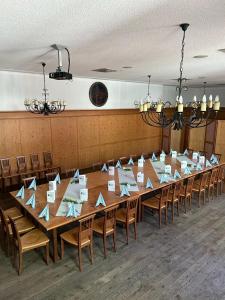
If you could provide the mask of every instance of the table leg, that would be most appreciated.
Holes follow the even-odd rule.
[[[58,247],[57,232],[57,228],[56,228],[52,230],[53,246],[53,261],[56,262],[57,262],[58,258],[59,259],[58,251]]]

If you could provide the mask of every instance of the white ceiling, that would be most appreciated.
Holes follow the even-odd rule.
[[[225,83],[225,54],[216,50],[225,47],[225,0],[104,0],[0,0],[0,7],[1,14],[0,25],[1,38],[0,49],[0,70],[10,70],[26,72],[41,72],[40,61],[45,61],[47,65],[47,71],[54,71],[57,63],[57,51],[51,51],[50,45],[55,43],[67,46],[71,53],[71,71],[75,76],[84,77],[133,81],[146,81],[146,74],[152,74],[152,81],[155,83],[174,84],[173,78],[178,77],[182,32],[178,25],[183,22],[191,23],[186,35],[185,61],[184,66],[184,75],[191,79],[190,84],[200,83],[206,81],[211,84]],[[90,70],[103,67],[110,68],[119,71],[114,73],[97,73]],[[194,59],[193,56],[202,54],[209,55],[204,59]],[[132,66],[132,69],[123,69],[122,66]],[[66,55],[63,62],[66,69]]]

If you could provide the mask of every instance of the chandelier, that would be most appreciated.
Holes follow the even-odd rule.
[[[32,113],[39,114],[49,115],[50,114],[56,114],[64,111],[66,106],[66,105],[65,101],[61,100],[55,101],[57,100],[51,101],[47,100],[47,96],[49,95],[48,90],[46,87],[45,74],[45,67],[46,65],[43,61],[42,65],[43,69],[43,76],[44,86],[42,96],[43,94],[44,98],[43,100],[33,99],[25,99],[24,104],[26,108],[26,110]]]
[[[167,127],[171,127],[175,130],[179,130],[186,126],[192,128],[204,127],[208,125],[215,120],[218,112],[220,108],[219,96],[216,96],[214,102],[211,94],[207,102],[205,93],[201,101],[197,100],[196,95],[193,100],[194,101],[189,102],[184,106],[182,95],[182,90],[187,88],[182,85],[187,79],[183,77],[184,45],[185,47],[185,34],[189,24],[185,23],[180,25],[181,30],[182,28],[183,34],[181,52],[181,58],[179,72],[180,70],[180,75],[178,79],[178,85],[177,89],[178,91],[178,95],[174,106],[168,101],[160,100],[156,102],[152,102],[149,92],[150,81],[151,75],[148,75],[149,80],[148,83],[148,92],[147,96],[145,100],[134,104],[139,108],[140,112],[142,118],[145,123],[151,126],[164,128]]]

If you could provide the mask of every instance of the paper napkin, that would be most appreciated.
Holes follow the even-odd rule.
[[[16,197],[17,198],[25,199],[24,198],[24,186],[22,186],[20,190],[17,192]]]
[[[122,168],[122,166],[120,160],[118,160],[116,166],[116,168]]]
[[[56,176],[54,181],[58,184],[62,183],[61,182],[61,181],[60,177],[59,172]]]
[[[78,168],[74,174],[73,178],[79,179],[78,178],[80,174],[79,175],[79,170]]]
[[[108,172],[108,169],[106,164],[104,162],[104,164],[101,170],[103,172]]]
[[[106,205],[105,201],[101,192],[100,193],[97,200],[96,205],[97,208],[99,205],[107,206]]]
[[[126,196],[130,196],[130,194],[126,185],[122,185],[122,189],[121,192],[120,197]]]
[[[39,217],[39,218],[43,218],[46,220],[44,221],[49,221],[49,205],[47,204],[44,209],[40,212]]]
[[[184,170],[184,174],[187,175],[188,175],[192,174],[190,168],[188,167],[187,166]]]
[[[151,160],[153,161],[157,161],[157,157],[156,157],[154,152],[153,152]]]
[[[26,205],[31,205],[31,206],[34,210],[35,206],[35,201],[36,203],[35,198],[35,193],[33,193],[31,197],[30,197],[26,203]]]
[[[184,150],[183,155],[188,156],[189,154],[188,150],[186,148],[185,151]]]
[[[134,165],[134,161],[133,161],[132,157],[131,157],[128,162],[128,165]]]
[[[206,168],[211,167],[212,167],[211,162],[210,164],[209,160],[206,160]]]
[[[150,179],[148,177],[146,185],[146,189],[151,188],[149,189],[153,189],[153,185]]]
[[[197,170],[201,171],[202,169],[202,167],[199,162],[198,164],[197,162],[196,169]]]
[[[175,169],[173,178],[176,179],[180,179],[181,177],[180,173],[176,170]]]
[[[168,183],[168,176],[166,174],[162,174],[160,177],[160,184],[164,183]]]
[[[74,203],[70,203],[68,205],[69,207],[68,211],[66,215],[66,217],[75,217],[75,218],[79,216],[81,214],[76,210],[75,205]]]
[[[30,184],[28,188],[29,189],[37,190],[36,189],[36,179],[34,178]]]

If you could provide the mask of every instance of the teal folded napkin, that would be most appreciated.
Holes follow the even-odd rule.
[[[162,174],[160,177],[160,184],[164,183],[168,183],[168,175],[166,174]]]
[[[103,172],[108,172],[108,169],[106,164],[104,162],[104,164],[101,170]]]
[[[49,207],[48,203],[45,207],[40,213],[38,217],[40,218],[44,218],[46,220],[44,221],[49,221]]]
[[[153,152],[151,160],[153,161],[157,161],[157,157],[156,157],[154,152]]]
[[[17,192],[16,197],[17,198],[25,199],[24,198],[24,189],[25,191],[24,186],[22,186],[20,190]]]
[[[206,168],[211,167],[212,167],[211,162],[210,164],[209,160],[206,160]]]
[[[180,173],[176,170],[175,169],[173,178],[176,179],[180,179],[181,177]]]
[[[132,157],[131,157],[128,162],[128,165],[134,165],[134,163]]]
[[[37,190],[36,189],[36,179],[34,178],[30,184],[28,188],[29,189]]]
[[[197,162],[196,169],[197,170],[201,171],[202,170],[202,166],[198,163]]]
[[[106,206],[106,204],[103,196],[101,192],[100,193],[97,200],[96,205],[97,208],[100,204],[101,205]]]
[[[26,205],[31,205],[32,209],[33,208],[34,210],[36,201],[35,197],[35,193],[33,193],[31,197],[30,197],[26,203]]]
[[[67,213],[66,217],[73,217],[77,218],[80,214],[75,207],[75,204],[73,203],[68,203],[69,208]]]
[[[122,185],[122,187],[120,197],[126,196],[130,196],[130,194],[128,190],[127,185]]]
[[[146,187],[146,189],[151,188],[149,189],[153,189],[153,185],[151,180],[150,179],[149,177],[147,180]]]
[[[116,168],[122,168],[122,166],[120,160],[118,160],[116,166]]]
[[[183,155],[188,156],[189,154],[188,150],[186,148],[185,151],[184,150]]]
[[[79,170],[78,168],[74,174],[73,178],[74,178],[78,179],[80,174],[79,175]]]
[[[214,154],[213,153],[210,159],[210,163],[214,165],[217,164],[219,164],[217,156]]]
[[[59,183],[60,185],[61,181],[59,173],[56,175],[54,182],[55,180],[58,185]]]
[[[190,168],[188,167],[187,166],[184,170],[184,174],[187,175],[188,175],[192,174]]]

